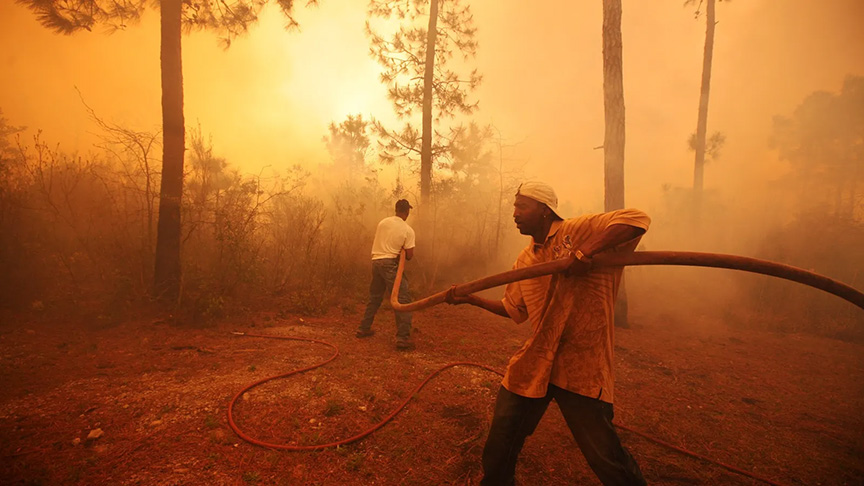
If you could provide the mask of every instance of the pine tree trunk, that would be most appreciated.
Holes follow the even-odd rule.
[[[625,110],[623,88],[623,55],[621,25],[622,8],[621,0],[603,0],[603,54],[604,78],[603,83],[604,95],[605,130],[604,153],[604,172],[605,190],[604,205],[606,212],[624,208],[624,158],[625,136]],[[615,326],[628,328],[628,307],[623,274],[615,307]]]
[[[703,187],[703,175],[705,159],[710,85],[715,27],[716,23],[715,16],[715,0],[707,0],[706,34],[703,57],[703,67],[696,136],[694,175],[694,189],[697,200],[701,199],[701,194]]]
[[[498,143],[499,153],[499,165],[498,169],[499,181],[499,190],[497,202],[497,212],[494,245],[494,257],[493,262],[497,263],[500,253],[500,240],[503,216],[504,191],[503,172],[503,152],[501,144],[500,134],[499,137]]]
[[[161,71],[163,134],[163,155],[154,278],[154,295],[167,302],[176,302],[179,296],[181,270],[180,257],[180,214],[183,179],[183,169],[185,145],[185,129],[183,107],[183,90],[181,44],[181,0],[161,0]]]
[[[605,202],[604,206],[606,211],[624,208],[624,158],[625,136],[625,112],[623,86],[621,18],[621,0],[603,0],[604,18],[603,22],[604,96],[605,122],[604,159]]]
[[[430,0],[429,24],[427,33],[426,56],[424,71],[424,87],[422,105],[422,128],[421,151],[421,203],[425,204],[429,202],[431,190],[432,166],[432,117],[433,83],[435,56],[435,49],[437,36],[438,0]]]

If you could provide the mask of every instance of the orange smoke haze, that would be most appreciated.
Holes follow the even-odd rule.
[[[200,123],[204,132],[212,134],[216,151],[233,165],[251,173],[266,165],[279,169],[298,162],[311,167],[328,158],[322,139],[329,124],[355,112],[387,120],[393,113],[378,77],[379,67],[368,55],[368,40],[363,34],[366,2],[323,0],[318,8],[297,8],[301,31],[285,32],[280,12],[268,7],[251,31],[224,51],[213,34],[197,32],[184,36],[185,113],[188,127]],[[600,3],[566,2],[540,9],[517,3],[484,0],[471,2],[480,43],[475,65],[485,78],[475,97],[480,103],[477,121],[494,124],[512,147],[509,157],[524,162],[527,176],[554,181],[571,211],[602,209],[602,167],[603,119]],[[768,146],[773,115],[791,113],[806,95],[817,89],[838,90],[846,74],[863,74],[864,4],[858,0],[834,0],[829,6],[808,0],[719,2],[708,131],[722,131],[728,138],[720,159],[706,168],[706,188],[740,192],[755,188],[784,169]],[[105,120],[139,129],[157,130],[160,124],[159,45],[158,13],[149,9],[140,24],[109,35],[96,30],[63,37],[40,26],[28,10],[8,0],[0,3],[0,42],[3,46],[0,106],[10,123],[44,131],[45,140],[59,142],[62,149],[89,152],[96,131],[75,91],[76,86],[90,106]],[[695,127],[704,37],[704,18],[695,21],[693,9],[676,2],[624,2],[623,30],[625,103],[627,108],[626,203],[651,209],[664,183],[682,187],[691,185],[693,156],[685,142]]]

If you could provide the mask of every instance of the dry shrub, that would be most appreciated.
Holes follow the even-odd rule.
[[[20,144],[13,157],[5,158],[6,169],[0,181],[5,196],[2,201],[2,252],[0,256],[0,269],[5,275],[0,305],[7,307],[26,307],[37,301],[48,307],[90,300],[97,296],[113,312],[144,294],[151,264],[142,201],[139,193],[131,183],[135,177],[125,172],[112,161],[68,155],[48,146],[36,135],[32,148]]]
[[[155,190],[160,179],[140,157],[120,151],[107,151],[111,158],[71,156],[45,144],[38,135],[30,146],[20,143],[14,151],[4,146],[0,168],[0,252],[0,306],[7,308],[68,311],[86,305],[99,315],[115,316],[149,300],[155,245]],[[212,155],[212,147],[194,134],[183,204],[183,293],[177,311],[189,320],[206,320],[219,317],[252,297],[278,294],[307,281],[319,286],[332,284],[332,275],[343,275],[336,267],[322,277],[319,271],[328,250],[322,235],[328,212],[319,199],[301,193],[307,174],[297,168],[269,177],[243,175]]]

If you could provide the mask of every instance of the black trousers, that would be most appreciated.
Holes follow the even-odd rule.
[[[591,468],[604,485],[641,486],[646,483],[635,460],[622,446],[612,423],[613,417],[612,404],[570,392],[550,384],[546,396],[541,398],[528,398],[510,392],[502,386],[498,392],[493,420],[483,453],[482,463],[484,474],[481,486],[515,486],[515,471],[517,459],[526,438],[533,433],[545,412],[551,400],[555,399],[577,443]]]

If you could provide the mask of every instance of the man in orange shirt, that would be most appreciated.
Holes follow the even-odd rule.
[[[526,438],[533,433],[551,400],[555,399],[575,439],[591,468],[604,485],[644,485],[645,481],[635,460],[622,446],[613,425],[613,309],[622,271],[621,267],[592,269],[591,256],[604,251],[633,251],[650,224],[648,216],[634,208],[564,220],[557,212],[557,196],[548,184],[527,181],[517,190],[513,216],[519,232],[532,237],[532,242],[518,255],[514,269],[572,256],[576,258],[567,272],[510,283],[501,301],[486,300],[475,295],[457,296],[451,291],[447,300],[452,304],[469,303],[519,323],[529,321],[534,332],[511,359],[497,397],[493,420],[483,453],[484,485],[514,485],[517,459]]]

